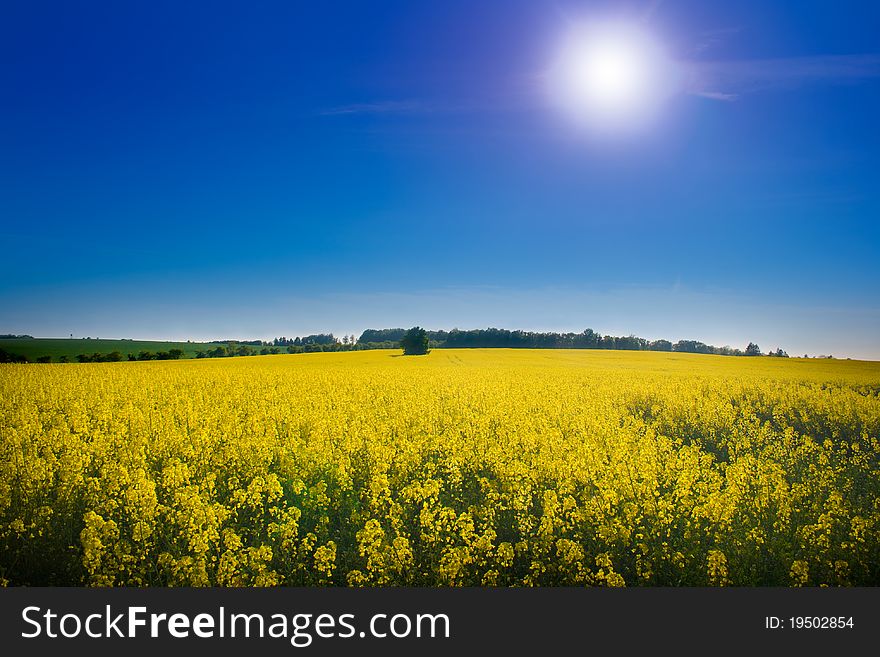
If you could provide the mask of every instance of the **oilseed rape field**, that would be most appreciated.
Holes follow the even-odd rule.
[[[414,358],[383,351],[130,363],[0,365],[0,582],[7,585],[188,586],[348,585],[477,586],[877,585],[880,580],[880,363],[593,350],[449,350]]]

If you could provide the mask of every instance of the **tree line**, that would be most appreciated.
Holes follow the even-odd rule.
[[[354,335],[345,335],[340,339],[333,335],[332,332],[327,334],[315,334],[302,337],[289,338],[284,336],[274,339],[272,343],[274,346],[295,347],[304,347],[318,345],[323,347],[352,346],[356,344],[357,340]]]
[[[358,349],[365,349],[369,347],[357,345],[355,336],[345,336],[341,339],[337,338],[332,334],[320,334],[294,338],[280,337],[270,342],[264,341],[228,341],[225,345],[221,345],[209,350],[201,350],[196,353],[196,358],[211,358],[241,356],[270,355],[283,353],[292,354],[322,352],[350,351]]]
[[[223,357],[246,356],[277,354],[281,353],[281,349],[277,347],[262,346],[259,350],[256,345],[267,345],[261,341],[254,342],[246,342],[228,341],[225,345],[221,345],[209,350],[200,350],[196,352],[196,358],[218,358]]]
[[[750,342],[745,349],[709,345],[697,340],[680,340],[674,343],[666,339],[648,340],[634,335],[624,336],[603,335],[589,328],[579,333],[541,332],[492,328],[467,330],[460,329],[429,331],[415,327],[419,330],[418,347],[410,346],[409,353],[426,353],[427,349],[441,348],[601,349],[674,352],[742,356],[756,356],[789,357],[781,347],[764,354],[756,343]],[[276,337],[272,341],[252,340],[216,340],[204,344],[217,346],[196,351],[196,358],[206,358],[343,351],[408,348],[403,344],[408,330],[401,328],[365,329],[359,338],[354,335],[345,335],[340,339],[332,333],[313,334],[302,337]],[[184,358],[184,350],[174,348],[167,351],[130,353],[126,355],[118,351],[106,353],[82,353],[75,357],[78,362],[115,362],[122,361],[171,360]],[[41,356],[33,360],[23,355],[12,353],[0,348],[0,363],[52,362],[51,356]],[[62,355],[57,358],[57,362],[69,362],[69,357]],[[427,346],[421,347],[422,331],[427,339]]]
[[[680,340],[674,343],[666,339],[650,340],[632,335],[626,336],[603,335],[589,328],[580,333],[541,332],[489,328],[485,329],[439,331],[426,331],[430,348],[529,348],[552,349],[595,349],[656,351],[745,356],[763,355],[757,344],[751,342],[744,350],[728,346],[712,346],[696,340]],[[385,329],[366,329],[357,341],[359,348],[381,348],[398,347],[408,330],[401,328]],[[766,355],[788,357],[787,353],[780,348]]]

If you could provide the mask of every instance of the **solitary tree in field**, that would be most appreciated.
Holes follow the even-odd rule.
[[[401,340],[400,345],[404,352],[404,355],[423,355],[429,353],[428,345],[429,343],[427,331],[419,327],[414,327],[409,329]]]

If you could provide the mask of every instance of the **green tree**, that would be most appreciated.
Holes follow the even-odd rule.
[[[745,353],[746,356],[760,356],[761,352],[759,347],[756,343],[750,342],[747,347]]]
[[[429,341],[427,331],[417,326],[408,330],[400,341],[400,347],[404,350],[404,355],[423,355],[428,353],[429,349]]]

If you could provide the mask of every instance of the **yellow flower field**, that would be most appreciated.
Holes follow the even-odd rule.
[[[880,585],[880,363],[710,356],[647,352],[504,350],[438,350],[423,358],[378,351],[153,362],[0,366],[0,581],[7,584],[243,586],[282,585]]]

